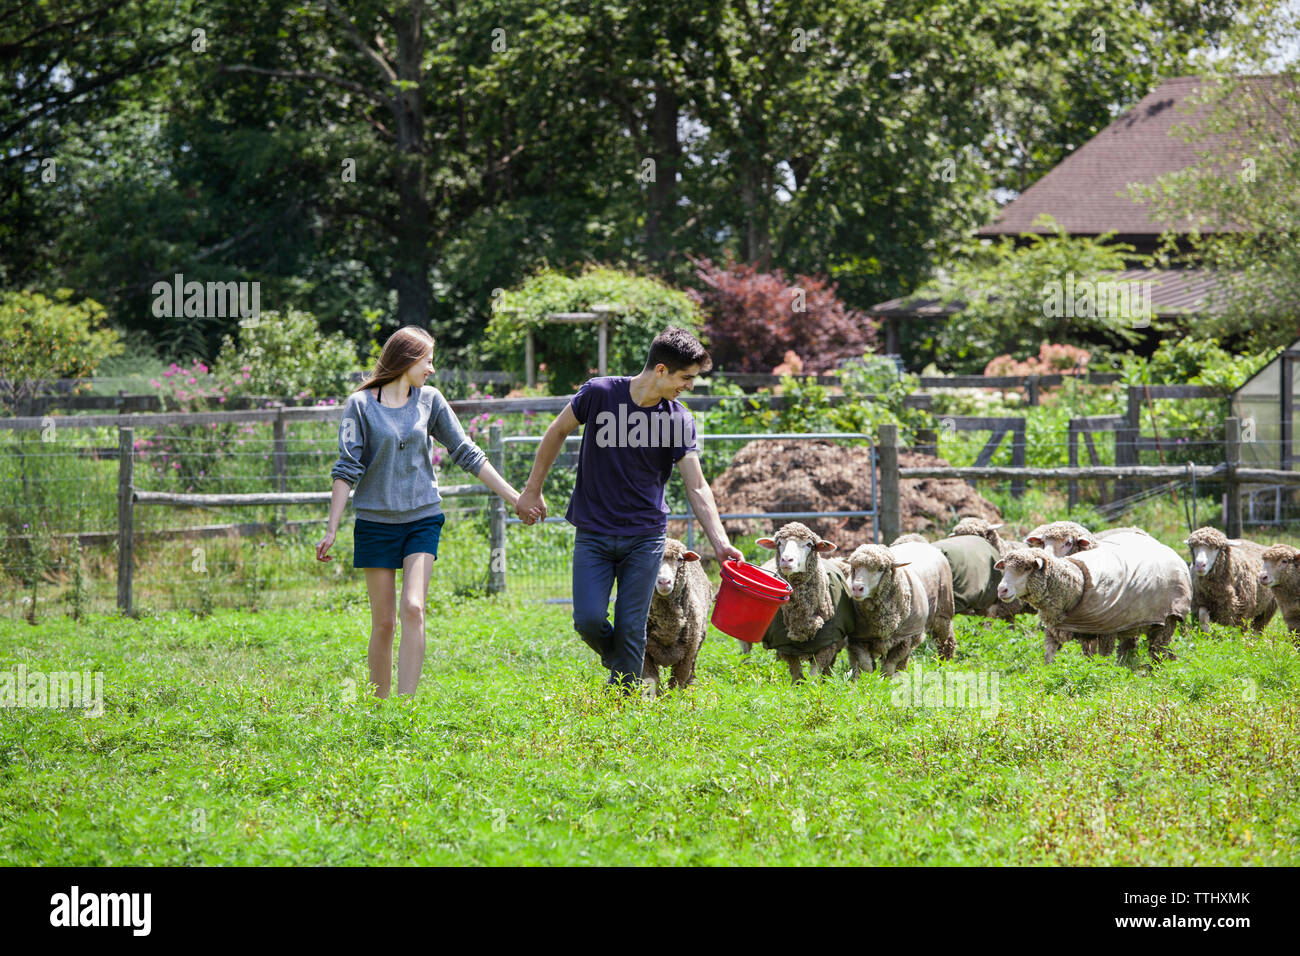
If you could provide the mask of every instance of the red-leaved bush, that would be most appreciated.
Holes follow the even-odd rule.
[[[799,275],[789,282],[779,269],[763,274],[755,266],[729,262],[725,268],[716,267],[709,259],[692,259],[702,290],[688,290],[708,317],[702,330],[707,334],[714,367],[731,372],[768,372],[786,361],[786,352],[796,352],[806,373],[831,371],[843,359],[856,358],[875,348],[877,325],[864,313],[850,309],[835,296],[836,285],[823,278]]]

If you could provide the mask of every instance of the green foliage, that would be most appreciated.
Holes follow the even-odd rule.
[[[1202,156],[1198,162],[1132,190],[1134,198],[1149,203],[1154,218],[1192,223],[1190,256],[1177,246],[1172,234],[1165,253],[1217,272],[1219,286],[1208,315],[1198,317],[1196,333],[1232,341],[1237,348],[1252,351],[1291,344],[1300,321],[1300,166],[1295,146],[1300,133],[1300,67],[1293,62],[1284,70],[1247,70],[1236,76],[1228,66],[1210,71],[1211,81],[1200,89],[1196,105],[1204,111],[1196,122],[1182,120],[1173,128]],[[1300,28],[1300,11],[1284,6],[1274,10],[1260,27],[1284,35],[1284,45],[1293,47]],[[1248,48],[1260,41],[1244,30],[1241,39]],[[1214,137],[1214,149],[1206,149],[1204,138]],[[1232,232],[1219,231],[1227,223]]]
[[[104,326],[106,312],[98,302],[88,298],[74,303],[72,290],[58,289],[52,298],[30,290],[0,292],[0,355],[4,356],[0,369],[0,401],[11,409],[20,401],[36,394],[42,383],[52,379],[90,377],[101,359],[122,353],[121,337],[115,329]]]
[[[607,267],[588,267],[574,277],[552,269],[541,269],[518,287],[503,293],[488,325],[483,347],[495,357],[496,364],[523,379],[526,329],[534,329],[537,363],[546,363],[551,395],[568,394],[595,372],[598,347],[597,324],[542,324],[546,313],[588,311],[592,305],[609,304],[620,309],[610,320],[607,368],[612,375],[633,375],[642,370],[652,338],[669,325],[678,325],[699,334],[703,316],[690,297],[658,280]]]
[[[1232,354],[1222,348],[1217,339],[1179,336],[1164,339],[1149,359],[1142,359],[1131,354],[1122,357],[1122,370],[1126,384],[1193,384],[1222,387],[1226,392],[1236,389],[1273,359],[1281,349],[1275,348],[1253,354]]]
[[[232,383],[234,394],[299,398],[318,397],[336,397],[346,394],[353,387],[348,375],[359,371],[356,349],[342,333],[323,334],[313,314],[290,308],[286,313],[268,312],[240,327],[238,344],[228,335],[224,337],[216,365],[216,375]]]
[[[1127,269],[1133,248],[1123,243],[1110,243],[1110,234],[1097,238],[1072,238],[1049,220],[1056,231],[1052,236],[1025,234],[1026,245],[1017,247],[1009,237],[989,246],[974,246],[915,294],[919,298],[935,297],[962,306],[924,345],[944,358],[945,364],[955,372],[981,373],[992,356],[1038,354],[1042,342],[1068,342],[1085,333],[1099,334],[1117,345],[1134,344],[1141,338],[1138,329],[1154,324],[1151,317],[1093,306],[1071,315],[1064,302],[1070,288],[1083,289],[1083,283],[1104,280],[1106,272]]]

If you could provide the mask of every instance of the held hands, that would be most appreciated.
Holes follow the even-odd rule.
[[[547,510],[543,497],[540,492],[533,492],[526,489],[518,497],[514,509],[517,516],[524,524],[530,525],[547,518]]]

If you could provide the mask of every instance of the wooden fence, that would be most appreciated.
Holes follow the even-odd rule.
[[[881,537],[887,543],[902,533],[898,500],[901,479],[930,478],[985,480],[1055,479],[1068,481],[1113,479],[1131,481],[1190,478],[1222,481],[1226,487],[1223,523],[1228,538],[1239,538],[1242,533],[1242,486],[1248,484],[1270,484],[1300,487],[1300,471],[1241,467],[1241,432],[1239,418],[1229,417],[1224,420],[1224,462],[1216,465],[1195,466],[1191,464],[1146,466],[1137,464],[1057,468],[972,466],[960,467],[901,468],[898,463],[898,430],[896,425],[881,424],[879,445]]]

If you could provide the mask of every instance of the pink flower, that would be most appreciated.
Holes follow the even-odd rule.
[[[179,462],[177,461],[173,461],[171,466],[175,469],[179,469],[181,466]]]
[[[251,370],[251,366],[246,365],[241,367],[241,371],[248,372],[252,371]]]
[[[164,372],[164,377],[170,377],[175,374],[175,370],[174,365],[173,367]]]
[[[208,369],[206,365],[196,360],[196,365],[198,369],[202,373],[207,373]]]
[[[191,377],[186,380],[188,385],[189,384],[195,384],[197,380],[193,377]]]
[[[150,385],[156,388],[161,387],[161,383],[155,379],[150,379]]]

